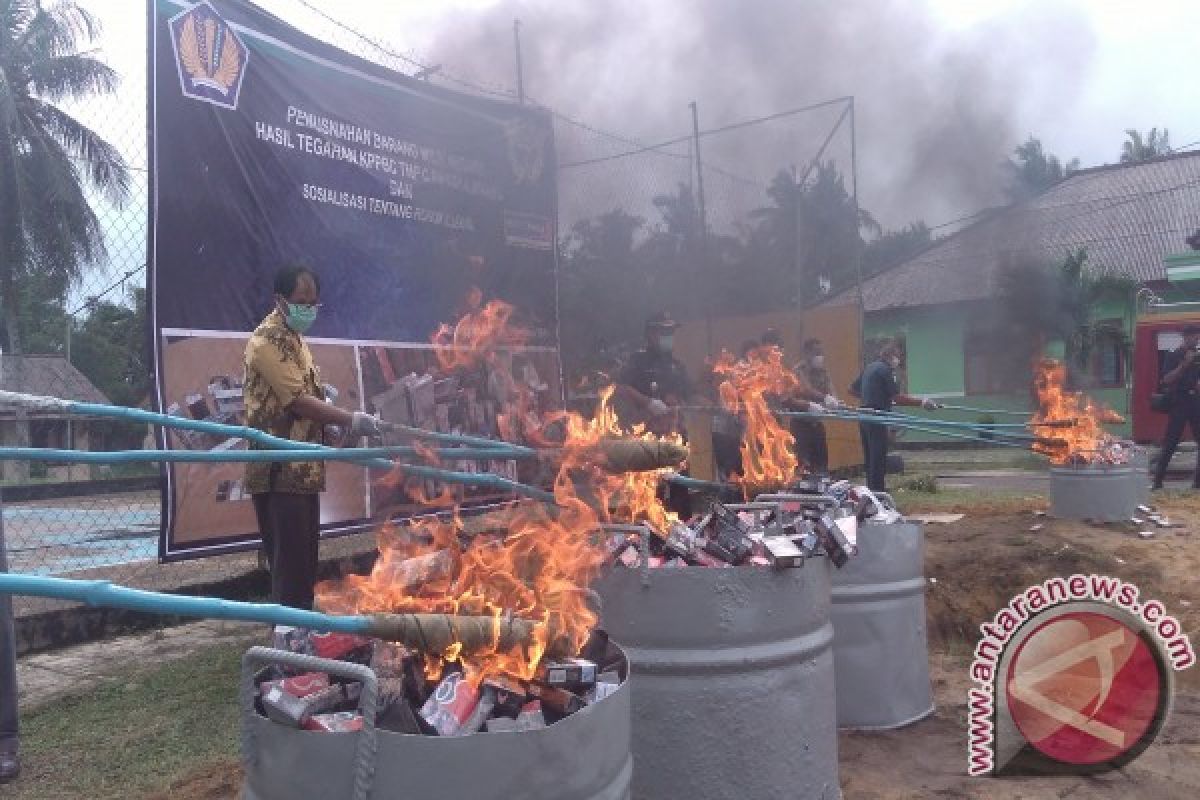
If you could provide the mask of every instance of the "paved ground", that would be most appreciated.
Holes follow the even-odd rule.
[[[222,621],[203,621],[144,633],[119,637],[22,657],[18,663],[18,697],[21,710],[26,713],[66,695],[85,693],[103,683],[117,679],[131,669],[151,664],[163,664],[184,659],[197,652],[221,643],[266,643],[265,625]]]

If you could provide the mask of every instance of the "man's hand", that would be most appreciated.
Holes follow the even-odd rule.
[[[807,411],[814,414],[823,413],[827,410],[825,408],[823,405],[816,403],[812,403],[810,402],[807,407]]]
[[[835,410],[842,407],[841,401],[833,395],[826,395],[823,400],[823,404],[827,409]]]
[[[655,416],[662,416],[670,413],[670,408],[665,402],[658,398],[651,398],[647,406],[649,412]]]
[[[382,436],[382,432],[379,425],[379,421],[375,417],[360,411],[354,411],[351,416],[351,423],[349,432],[352,437],[370,437],[377,438]]]
[[[928,411],[940,410],[943,406],[930,398],[924,398],[921,402],[921,408]]]

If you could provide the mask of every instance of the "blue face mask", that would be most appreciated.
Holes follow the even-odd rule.
[[[297,333],[303,334],[309,330],[316,321],[318,310],[317,306],[298,304],[286,302],[287,311],[285,317],[288,327]]]
[[[671,353],[673,350],[673,336],[668,335],[666,336],[660,336],[657,343],[660,353]]]

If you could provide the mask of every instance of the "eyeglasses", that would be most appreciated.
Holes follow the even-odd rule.
[[[280,295],[275,295],[280,299],[284,301],[285,303],[303,308],[315,310],[320,310],[323,306],[322,302],[306,303],[298,303],[290,301],[289,299]]]

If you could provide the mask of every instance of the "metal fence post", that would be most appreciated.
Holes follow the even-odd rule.
[[[0,752],[16,753],[18,741],[18,713],[16,667],[16,642],[14,626],[12,600],[10,595],[0,593]],[[3,519],[3,494],[0,490],[0,573],[8,571]]]

